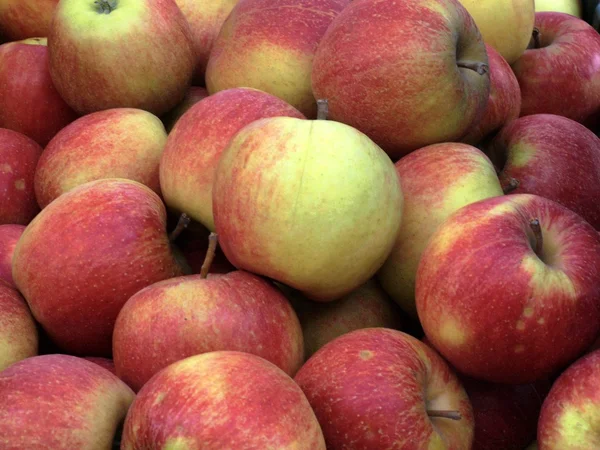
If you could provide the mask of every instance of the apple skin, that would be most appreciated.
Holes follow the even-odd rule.
[[[579,18],[564,13],[554,12],[538,12],[535,16],[535,26],[539,29],[541,48],[530,48],[511,66],[519,82],[522,97],[521,116],[536,114],[553,114],[565,116],[578,122],[584,122],[600,110],[600,66],[596,58],[600,51],[600,36],[594,28]]]
[[[107,358],[99,357],[83,357],[83,359],[85,359],[94,363],[106,369],[115,375],[116,375],[116,371],[115,366],[113,360]]]
[[[402,332],[383,328],[370,328],[350,332],[326,344],[307,361],[294,378],[306,395],[321,425],[328,450],[353,448],[367,450],[377,450],[385,448],[447,450],[471,449],[474,427],[471,404],[461,384],[445,362],[436,352],[415,338]],[[458,411],[462,417],[459,421],[442,418],[429,418],[425,409]]]
[[[296,314],[283,294],[268,282],[253,274],[241,270],[222,275],[210,275],[206,280],[199,275],[179,277],[156,283],[136,293],[125,304],[118,315],[113,334],[113,354],[117,375],[137,392],[155,374],[170,364],[193,355],[212,351],[227,350],[251,353],[270,361],[292,377],[304,361],[304,351],[302,330]]]
[[[490,92],[486,108],[481,119],[460,141],[473,145],[479,144],[487,137],[494,134],[504,125],[519,117],[521,106],[521,94],[519,84],[510,66],[502,56],[490,45],[486,44],[486,48],[489,62]]]
[[[268,277],[300,291],[312,300],[329,301],[341,298],[364,283],[375,274],[390,253],[401,223],[403,196],[399,180],[393,165],[387,155],[363,133],[342,123],[322,120],[305,120],[287,117],[276,117],[257,120],[246,126],[235,135],[221,156],[213,185],[213,211],[216,230],[223,253],[235,267]]]
[[[414,319],[418,319],[415,303],[415,280],[419,261],[430,237],[445,219],[463,206],[486,198],[504,195],[494,168],[488,157],[478,149],[469,145],[460,143],[440,143],[424,147],[405,156],[395,163],[405,197],[402,224],[392,251],[376,275],[384,289],[400,307]]]
[[[167,133],[170,133],[176,123],[187,110],[189,110],[192,106],[208,96],[208,92],[205,88],[196,86],[191,86],[181,102],[171,110],[161,117]]]
[[[139,0],[131,2],[118,1],[112,13],[104,14],[95,0],[61,0],[56,9],[48,36],[49,64],[51,76],[57,90],[68,105],[81,115],[106,109],[128,107],[146,110],[158,116],[175,107],[183,98],[190,85],[195,65],[195,56],[190,26],[174,0]]]
[[[27,225],[38,213],[40,209],[35,199],[34,184],[34,177],[37,163],[43,150],[35,141],[20,133],[11,130],[0,128],[0,225],[7,224]]]
[[[59,0],[0,0],[0,42],[3,37],[6,41],[16,41],[36,37],[47,36],[54,11]]]
[[[77,114],[68,106],[56,90],[52,81],[48,66],[47,38],[32,38],[25,40],[7,43],[0,46],[0,105],[0,127],[10,129],[22,133],[36,141],[43,148],[58,131],[77,118]]]
[[[13,278],[19,290],[27,300],[37,321],[44,327],[50,337],[61,349],[75,355],[110,357],[114,323],[121,308],[134,293],[158,281],[180,275],[181,270],[172,253],[166,231],[166,213],[163,203],[153,191],[138,182],[122,179],[104,179],[86,183],[62,195],[50,204],[30,223],[17,244],[13,258]]]
[[[600,186],[597,181],[600,177],[600,138],[581,124],[565,117],[549,114],[536,114],[522,117],[505,126],[490,144],[488,153],[500,172],[500,179],[504,189],[508,189],[512,179],[516,180],[519,186],[510,193],[527,193],[542,196],[557,202],[579,214],[598,230],[600,230]]]
[[[196,448],[204,450],[242,449],[325,450],[325,444],[319,424],[304,394],[287,374],[271,363],[257,356],[242,352],[226,351],[216,351],[193,356],[172,364],[155,375],[139,392],[126,417],[121,444],[121,450],[156,450],[168,448]]]
[[[535,8],[536,12],[550,11],[559,12],[570,14],[578,18],[582,18],[582,9],[581,0],[535,0]]]
[[[5,224],[0,226],[0,279],[16,289],[16,286],[12,277],[12,259],[15,247],[20,237],[25,229],[25,225]]]
[[[307,117],[312,119],[316,117],[317,107],[311,84],[311,75],[315,52],[325,32],[332,21],[347,5],[351,4],[351,0],[240,0],[233,9],[223,24],[213,46],[206,70],[206,87],[211,94],[227,89],[239,87],[252,87],[269,93],[282,99],[299,110]]]
[[[36,199],[41,208],[45,208],[52,200],[78,186],[87,182],[105,178],[124,178],[140,182],[160,195],[159,164],[167,139],[167,134],[160,119],[147,111],[133,108],[115,108],[88,114],[76,120],[58,133],[46,147],[38,162],[34,180]]]
[[[594,340],[600,330],[600,318],[596,312],[600,294],[600,234],[580,216],[555,202],[535,195],[515,194],[480,201],[463,207],[447,219],[432,236],[420,260],[416,282],[416,302],[418,315],[426,335],[435,348],[460,372],[477,379],[498,383],[525,384],[544,378],[579,356]],[[531,219],[539,219],[543,243],[541,260],[533,250],[536,240],[530,224]]]
[[[539,419],[537,438],[539,450],[574,450],[599,448],[600,438],[596,425],[600,416],[600,351],[597,350],[580,358],[567,368],[554,383],[543,404]]]
[[[299,111],[281,99],[265,92],[249,88],[234,88],[218,92],[194,105],[183,115],[169,135],[160,164],[160,182],[166,204],[171,208],[184,213],[214,231],[214,223],[212,201],[212,192],[215,172],[222,153],[233,136],[246,125],[261,118],[283,116],[305,118]]]
[[[92,362],[69,355],[56,354],[32,357],[14,364],[0,373],[0,396],[3,400],[0,406],[0,448],[38,450],[106,449],[110,449],[118,427],[123,421],[134,396],[130,388],[107,370]]]
[[[421,2],[391,2],[387,0],[357,0],[350,3],[331,24],[320,43],[314,58],[312,77],[312,84],[315,98],[329,100],[329,118],[351,125],[366,134],[385,150],[394,161],[409,152],[430,144],[458,140],[481,118],[489,95],[489,75],[479,75],[475,70],[457,67],[457,59],[488,63],[484,42],[470,15],[456,0],[428,0]]]

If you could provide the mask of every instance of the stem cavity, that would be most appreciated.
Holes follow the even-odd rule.
[[[519,187],[520,183],[518,180],[512,177],[507,177],[501,182],[502,186],[503,192],[505,195],[509,194],[514,191]]]
[[[201,268],[200,274],[203,279],[206,279],[215,256],[216,251],[218,242],[218,237],[215,232],[211,232],[209,236],[209,244],[205,258]]]
[[[534,48],[537,49],[541,48],[541,40],[540,42],[541,35],[540,30],[536,27],[534,27],[533,30],[532,34],[533,44]]]
[[[430,418],[436,417],[439,418],[444,418],[454,420],[459,420],[463,419],[459,411],[453,410],[427,410],[427,413]]]
[[[326,99],[318,99],[317,102],[317,120],[327,120],[328,114],[329,114],[328,107],[328,100]]]
[[[472,70],[476,72],[480,75],[484,75],[489,72],[489,68],[488,64],[482,62],[466,60],[462,60],[457,62],[457,66],[460,68],[464,68]]]
[[[543,235],[539,219],[535,218],[530,221],[530,226],[533,232],[535,241],[534,247],[534,251],[541,259],[543,247]]]
[[[97,7],[97,11],[102,14],[109,14],[115,9],[116,9],[117,4],[117,0],[97,0],[93,3],[98,6]]]
[[[180,217],[176,226],[169,236],[169,241],[171,242],[175,241],[180,234],[187,228],[191,221],[190,217],[186,215],[188,214],[183,213]]]

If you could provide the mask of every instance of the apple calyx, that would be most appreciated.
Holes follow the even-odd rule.
[[[429,410],[429,408],[426,412],[429,417],[432,418],[432,417],[443,418],[454,420],[459,420],[463,419],[459,411],[453,410]]]
[[[541,227],[539,219],[535,218],[530,220],[530,227],[533,232],[535,240],[534,251],[539,257],[541,257],[543,246],[543,236]]]
[[[460,68],[464,68],[472,70],[476,72],[480,75],[483,75],[489,72],[489,68],[488,64],[482,62],[466,60],[462,60],[457,62],[457,66]]]
[[[317,102],[317,120],[327,120],[328,114],[328,100],[326,99],[318,99]]]
[[[534,27],[532,32],[533,46],[534,49],[538,49],[541,48],[541,43],[540,38],[541,34],[539,29],[536,27]]]
[[[503,177],[503,179],[501,183],[503,191],[505,195],[509,194],[514,191],[518,188],[520,184],[519,180],[516,179],[512,177]]]
[[[209,240],[209,244],[205,258],[200,271],[201,278],[206,279],[211,266],[214,259],[217,246],[218,242],[218,236],[215,232],[211,232],[208,238]]]
[[[191,219],[187,214],[183,213],[181,215],[175,228],[170,234],[169,237],[169,241],[172,242],[176,240],[178,236],[182,233],[185,228],[187,228],[191,221]]]
[[[109,14],[115,9],[116,9],[117,4],[117,0],[97,0],[93,3],[95,4],[99,7],[97,9],[99,13],[104,14]]]

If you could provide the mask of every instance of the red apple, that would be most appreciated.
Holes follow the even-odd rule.
[[[543,113],[561,115],[582,123],[600,110],[600,65],[598,59],[600,52],[600,34],[586,22],[569,14],[556,12],[536,12],[535,17],[535,26],[540,34],[534,39],[534,43],[512,66],[520,86],[522,97],[521,116]]]
[[[159,197],[147,187],[137,182],[123,179],[104,179],[86,183],[62,195],[46,207],[29,225],[18,242],[13,256],[13,276],[17,286],[28,302],[36,319],[60,348],[69,353],[88,356],[109,356],[111,352],[113,327],[120,309],[134,293],[158,281],[179,275],[181,271],[172,253],[166,231],[166,214],[164,206]]]
[[[460,372],[472,377],[492,382],[524,384],[546,377],[576,358],[593,342],[600,330],[600,317],[597,313],[600,293],[600,234],[580,216],[555,202],[535,195],[516,194],[486,199],[463,207],[447,219],[431,237],[419,263],[416,281],[416,302],[418,314],[425,333],[436,349]]]
[[[16,224],[27,225],[36,215],[40,210],[35,198],[34,187],[34,176],[37,163],[42,152],[42,148],[33,140],[20,133],[11,130],[0,128],[0,224]]]
[[[47,36],[53,14],[59,0],[0,0],[0,38],[3,37],[9,41],[15,41],[34,37]]]
[[[0,127],[14,130],[26,135],[36,141],[43,148],[57,132],[75,119],[77,115],[65,102],[56,90],[52,81],[48,66],[47,38],[33,38],[21,41],[7,43],[0,46],[0,114]]]
[[[208,96],[208,92],[204,87],[191,86],[181,102],[171,110],[161,117],[166,130],[169,134],[171,132],[175,124],[181,117],[188,110],[195,104]]]
[[[121,450],[156,450],[168,448],[195,448],[205,450],[245,449],[312,450],[325,450],[325,444],[319,424],[304,394],[287,374],[271,363],[257,356],[242,352],[216,351],[190,357],[168,366],[153,377],[138,394],[126,417],[121,444]]]
[[[0,279],[6,282],[10,285],[16,288],[12,276],[12,258],[17,242],[25,229],[25,225],[8,224],[0,225]]]
[[[130,388],[107,370],[94,363],[73,356],[56,354],[32,357],[14,364],[0,373],[0,448],[8,450],[26,449],[31,450],[41,450],[110,449],[118,427],[123,422],[134,395]]]

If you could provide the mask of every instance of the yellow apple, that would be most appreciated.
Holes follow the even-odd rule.
[[[582,9],[581,0],[535,0],[535,12],[550,11],[561,12],[570,14],[580,18],[582,17]]]

